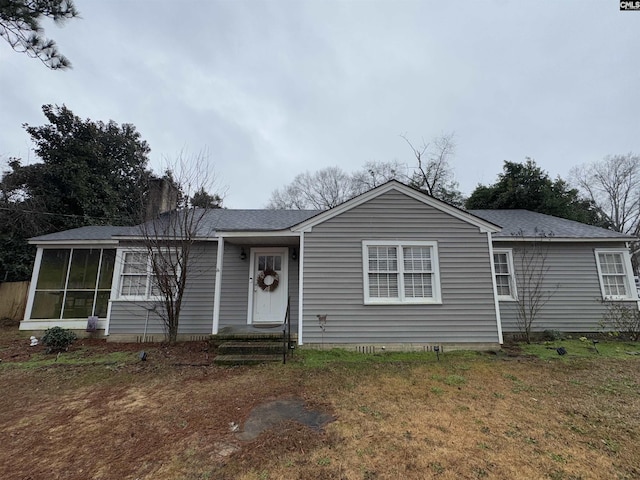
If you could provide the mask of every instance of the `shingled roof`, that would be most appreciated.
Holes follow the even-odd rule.
[[[633,240],[635,237],[561,218],[525,210],[468,210],[471,214],[502,227],[502,231],[493,234],[493,238],[500,239],[519,237],[536,237],[542,234],[564,239],[612,239],[620,241]],[[200,227],[203,236],[213,236],[217,231],[230,232],[270,232],[288,229],[322,212],[318,210],[241,210],[215,209],[208,211]],[[114,240],[119,237],[136,236],[140,234],[140,227],[96,226],[87,226],[31,238],[31,243],[38,243],[68,241],[95,241]]]
[[[502,227],[502,231],[492,234],[494,238],[500,239],[518,237],[532,238],[542,235],[565,239],[601,239],[634,240],[632,236],[602,228],[584,224],[579,222],[521,209],[505,210],[469,210],[469,213],[496,224]]]
[[[29,239],[31,243],[37,243],[51,241],[89,241],[112,240],[113,235],[118,235],[129,231],[131,227],[113,226],[85,226],[77,228],[34,237]]]
[[[212,236],[218,231],[230,232],[235,231],[278,231],[287,229],[322,212],[318,210],[240,210],[214,209],[206,212],[204,219],[199,225],[199,229],[203,236]],[[31,238],[31,243],[88,240],[110,240],[119,237],[140,236],[140,226],[126,227],[104,226],[87,226]],[[169,214],[165,214],[155,221],[160,221]]]
[[[275,231],[287,229],[322,212],[321,210],[241,210],[216,209],[208,211],[204,223],[204,228],[215,231]]]

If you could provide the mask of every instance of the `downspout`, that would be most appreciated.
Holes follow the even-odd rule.
[[[499,344],[502,345],[503,343],[503,335],[501,323],[501,319],[499,303],[498,298],[496,281],[495,268],[493,257],[493,246],[491,232],[487,230],[487,237],[489,249],[489,256],[491,271],[494,300],[496,316],[496,321],[498,334]]]
[[[298,345],[303,345],[303,312],[304,310],[303,305],[304,273],[304,232],[300,232],[299,245],[299,285],[298,314]]]
[[[223,269],[224,247],[224,238],[222,235],[218,235],[215,282],[214,291],[214,300],[213,317],[212,334],[215,335],[218,333],[219,325],[219,318],[220,308],[222,273]]]

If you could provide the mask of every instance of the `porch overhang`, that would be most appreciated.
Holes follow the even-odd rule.
[[[278,246],[299,246],[300,233],[287,230],[285,231],[276,231],[272,232],[258,231],[218,232],[217,236],[230,244],[243,245]]]

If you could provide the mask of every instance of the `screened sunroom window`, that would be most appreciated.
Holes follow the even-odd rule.
[[[364,241],[363,246],[365,303],[435,303],[440,302],[437,254],[437,247],[435,242],[382,242]]]
[[[106,317],[115,262],[115,249],[43,249],[30,319],[59,319],[86,318],[90,316]]]

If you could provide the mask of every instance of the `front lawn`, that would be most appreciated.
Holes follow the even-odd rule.
[[[342,351],[297,351],[289,363],[244,367],[215,367],[204,343],[174,346],[146,345],[147,361],[139,361],[140,346],[80,342],[58,359],[27,348],[28,338],[0,329],[0,478],[7,479],[291,479],[451,479],[466,478],[631,479],[640,477],[637,447],[640,441],[640,357],[626,353],[640,350],[640,344],[598,344],[599,354],[581,340],[558,342],[568,353],[559,357],[554,344],[523,346],[520,354],[444,353],[438,361],[434,353],[368,355]],[[307,406],[330,414],[336,419],[319,432],[290,420],[267,430],[252,441],[241,441],[233,430],[242,427],[252,408],[274,399],[303,399]]]

